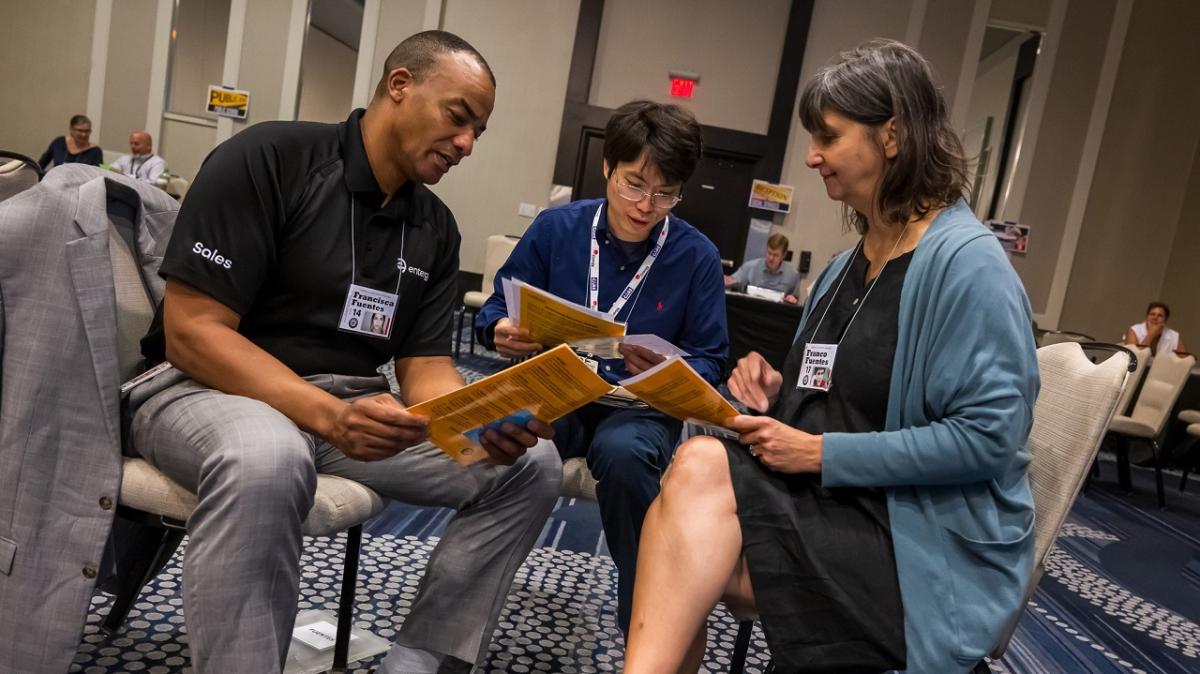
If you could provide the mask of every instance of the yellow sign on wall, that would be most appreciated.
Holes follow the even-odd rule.
[[[769,183],[761,180],[753,180],[749,206],[780,213],[789,213],[794,187],[786,185]]]
[[[245,120],[248,116],[248,110],[250,93],[246,90],[242,90],[216,85],[208,85],[208,99],[206,108],[208,112],[227,117]]]

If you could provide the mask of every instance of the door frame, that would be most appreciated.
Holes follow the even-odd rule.
[[[780,179],[797,96],[802,62],[815,0],[792,0],[766,135],[721,127],[701,125],[706,154],[755,158],[755,178],[775,183]],[[605,0],[581,0],[553,177],[554,184],[570,185],[576,195],[585,167],[581,166],[587,134],[604,129],[613,110],[588,104],[599,40]]]

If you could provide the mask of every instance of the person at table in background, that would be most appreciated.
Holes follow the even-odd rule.
[[[764,257],[747,261],[732,275],[724,276],[724,284],[727,289],[744,292],[749,285],[784,293],[783,301],[792,304],[797,303],[796,289],[799,279],[799,272],[790,265],[783,264],[789,243],[787,237],[779,233],[774,233],[768,238]]]
[[[113,163],[113,167],[117,169],[122,173],[140,181],[147,182],[152,184],[156,183],[167,167],[164,159],[153,152],[153,145],[151,135],[145,131],[139,130],[131,133],[129,137],[130,154],[123,155]]]
[[[716,386],[723,370],[728,344],[720,258],[714,245],[694,227],[668,212],[681,200],[681,189],[694,170],[702,152],[701,128],[691,113],[678,106],[636,100],[617,109],[607,123],[601,169],[606,179],[606,198],[575,202],[541,212],[495,277],[495,291],[483,306],[475,323],[480,341],[507,357],[522,357],[543,349],[507,318],[502,279],[515,278],[626,323],[628,334],[654,334],[689,352],[688,363],[704,378]],[[651,409],[614,408],[595,402],[555,422],[555,443],[564,458],[583,456],[598,483],[597,494],[606,538],[618,571],[618,619],[623,631],[628,627],[639,538],[645,511],[658,492],[661,475],[670,461],[681,430],[681,422]],[[598,374],[611,383],[641,372],[664,360],[660,355],[638,347],[621,346],[625,359],[598,360]]]
[[[86,115],[76,115],[70,118],[69,127],[69,133],[65,136],[59,136],[52,140],[47,149],[40,158],[38,163],[44,169],[51,165],[56,166],[66,163],[79,163],[99,166],[103,160],[103,152],[99,146],[91,144],[90,137],[92,130],[92,122]]]
[[[245,129],[215,148],[205,161],[175,224],[159,273],[168,280],[156,327],[142,342],[150,362],[168,359],[182,374],[136,408],[131,425],[131,449],[199,498],[187,525],[189,543],[183,561],[184,609],[194,672],[278,674],[290,648],[301,572],[302,524],[313,503],[319,473],[358,481],[388,499],[458,510],[429,559],[412,607],[377,672],[385,674],[467,673],[486,653],[513,577],[536,540],[561,490],[561,464],[546,423],[503,424],[480,435],[489,459],[463,467],[427,441],[429,420],[405,408],[464,386],[449,354],[461,237],[451,211],[429,188],[472,152],[493,111],[497,81],[483,56],[461,38],[442,31],[426,31],[404,39],[390,54],[367,110],[355,109],[343,123],[265,122]],[[400,395],[393,395],[378,368],[392,361]],[[369,310],[386,314],[382,323],[364,324]]]
[[[1133,325],[1127,330],[1124,341],[1128,345],[1150,348],[1152,356],[1162,352],[1186,352],[1179,332],[1167,327],[1171,309],[1164,303],[1155,301],[1148,305],[1145,321]]]
[[[955,674],[978,668],[1024,602],[1033,562],[1033,502],[1026,471],[1031,457],[1026,446],[1039,379],[1028,298],[1002,247],[965,204],[969,168],[928,62],[914,50],[893,40],[872,40],[840,56],[804,86],[799,119],[812,138],[805,163],[820,174],[829,197],[843,203],[845,217],[863,237],[853,250],[841,253],[821,274],[782,373],[753,353],[740,360],[728,384],[733,396],[765,416],[739,415],[730,422],[740,441],[701,436],[682,443],[645,524],[625,673],[696,672],[705,651],[705,618],[722,597],[735,612],[758,612],[778,672],[878,672],[903,669],[912,674]]]

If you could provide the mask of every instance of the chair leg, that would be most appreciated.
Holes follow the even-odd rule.
[[[734,650],[731,661],[730,668],[730,674],[742,674],[744,668],[753,629],[753,621],[747,620],[739,622],[738,632],[736,637]]]
[[[1200,455],[1196,455],[1196,450],[1200,448],[1199,441],[1193,440],[1190,444],[1187,450],[1183,451],[1183,470],[1178,490],[1181,494],[1185,491],[1188,478],[1190,474],[1200,461]]]
[[[109,612],[100,625],[100,631],[107,637],[112,637],[120,630],[130,610],[143,589],[159,572],[175,552],[185,535],[184,530],[174,529],[159,529],[157,542],[152,553],[131,556],[126,560],[128,567],[121,575],[117,592]]]
[[[1150,442],[1154,464],[1157,499],[1159,509],[1165,508],[1165,494],[1163,474],[1159,456],[1160,454],[1160,449],[1156,439],[1151,439]]]
[[[461,355],[461,345],[462,337],[461,337],[464,324],[465,315],[467,311],[467,307],[465,305],[460,308],[457,324],[457,328],[454,334],[454,356],[455,360],[459,359]]]
[[[346,546],[342,578],[342,585],[339,606],[333,665],[330,672],[334,674],[340,674],[347,671],[347,659],[353,618],[362,532],[362,524],[350,528],[347,532]]]
[[[1118,484],[1123,491],[1132,492],[1133,490],[1128,448],[1128,439],[1123,437],[1116,444],[1118,479]]]
[[[477,311],[472,310],[470,328],[468,333],[470,354],[473,356],[475,353],[476,340],[474,328],[474,323],[477,316]]]

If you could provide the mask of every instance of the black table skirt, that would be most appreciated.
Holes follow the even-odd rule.
[[[730,345],[730,352],[725,373],[730,372],[736,366],[737,360],[751,351],[757,351],[775,368],[781,371],[800,322],[804,306],[774,302],[736,293],[726,293],[726,306]]]

